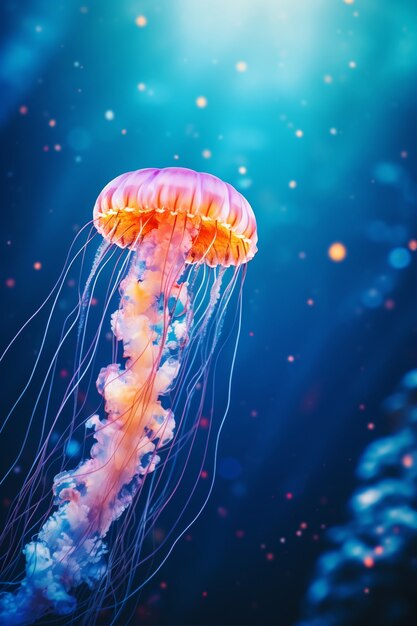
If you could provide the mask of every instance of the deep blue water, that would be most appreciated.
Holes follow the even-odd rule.
[[[1,186],[1,256],[2,346],[49,292],[76,229],[89,220],[97,193],[114,176],[133,169],[176,165],[214,173],[240,190],[252,204],[258,220],[259,253],[250,264],[245,285],[243,325],[234,378],[232,403],[221,441],[219,475],[208,507],[190,532],[191,539],[180,542],[161,572],[142,592],[137,623],[168,626],[291,626],[299,617],[316,560],[326,547],[325,529],[347,520],[346,504],[356,484],[355,467],[364,448],[373,440],[392,432],[393,425],[380,409],[384,399],[393,392],[402,376],[416,365],[417,262],[416,175],[417,19],[413,0],[395,2],[324,0],[196,0],[56,2],[2,2],[0,62]],[[19,371],[34,348],[28,333],[26,348],[11,352],[2,391],[5,402],[15,395]],[[347,256],[339,263],[330,259],[329,248],[334,242],[342,242]],[[4,507],[15,493],[2,493]],[[147,18],[144,27],[136,24],[138,15]],[[199,96],[207,99],[205,107],[196,106]]]

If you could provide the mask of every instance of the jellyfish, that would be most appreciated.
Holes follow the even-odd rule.
[[[93,219],[87,240],[64,267],[63,277],[49,297],[54,302],[48,324],[74,258],[86,258],[86,246],[99,235],[102,239],[74,311],[68,315],[35,406],[50,416],[60,351],[75,326],[77,331],[73,374],[54,414],[43,422],[35,457],[11,510],[2,535],[7,544],[2,577],[10,576],[0,598],[0,623],[5,624],[30,624],[48,615],[94,623],[102,607],[112,613],[107,623],[116,623],[127,599],[131,597],[158,571],[180,538],[200,514],[209,497],[214,481],[218,439],[230,401],[230,385],[241,322],[243,281],[248,263],[257,252],[256,220],[250,205],[234,187],[209,174],[173,167],[162,169],[144,169],[120,175],[103,188],[94,206]],[[81,385],[88,379],[99,355],[99,344],[107,317],[111,320],[113,362],[100,370],[95,384],[102,401],[101,412],[83,415],[87,400],[79,397]],[[68,444],[85,429],[84,455],[76,467],[68,467]],[[204,464],[212,453],[212,477],[204,497],[193,504]],[[170,526],[156,545],[152,536],[162,515],[174,503]],[[100,274],[106,283],[101,317],[95,318],[92,310]],[[219,378],[227,388],[224,411],[216,422],[216,391]],[[45,486],[48,464],[60,469],[53,479],[52,499],[48,499]],[[176,506],[176,495],[188,471],[194,478],[185,480],[189,491]],[[70,421],[56,442],[55,428],[65,414]],[[87,336],[92,319],[97,328],[90,342]],[[108,310],[118,293],[117,310],[110,316]],[[66,457],[60,466],[59,453]],[[40,347],[45,350],[46,334]],[[200,428],[205,413],[205,429]],[[224,322],[232,309],[231,320]]]

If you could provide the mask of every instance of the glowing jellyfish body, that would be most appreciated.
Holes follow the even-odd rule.
[[[234,188],[211,175],[180,168],[141,170],[121,175],[109,183],[99,195],[94,210],[93,225],[104,238],[80,304],[82,324],[88,314],[89,292],[93,279],[117,247],[129,249],[119,285],[120,305],[111,318],[112,331],[117,341],[122,342],[124,365],[112,363],[100,371],[96,385],[104,400],[105,418],[94,413],[84,424],[95,437],[87,458],[74,469],[66,469],[55,476],[53,488],[55,509],[45,515],[38,535],[24,546],[26,574],[16,590],[0,595],[0,622],[6,624],[27,624],[49,613],[68,615],[76,611],[91,624],[100,605],[106,603],[112,575],[117,571],[116,554],[128,550],[132,570],[146,559],[142,553],[144,539],[173,495],[185,471],[203,408],[209,367],[215,354],[224,318],[242,267],[256,254],[256,219],[249,204]],[[137,518],[129,517],[129,526],[135,522],[137,529],[129,545],[122,545],[129,535],[120,527],[116,538],[120,552],[109,550],[107,536],[113,524],[125,515],[133,502],[139,511]],[[81,602],[75,591],[84,584],[93,591],[93,606]],[[37,470],[23,489],[23,494],[35,493]],[[39,464],[46,459],[45,447],[41,447],[37,459]],[[6,530],[20,517],[18,506]],[[232,277],[223,285],[227,267]],[[124,587],[126,595],[131,592],[132,582]],[[25,532],[32,518],[28,515]],[[144,487],[152,479],[151,487]]]

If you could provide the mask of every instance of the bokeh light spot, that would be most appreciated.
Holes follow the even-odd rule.
[[[77,456],[79,453],[81,449],[80,443],[76,440],[74,439],[70,439],[67,444],[66,449],[66,454],[71,457]]]
[[[340,242],[335,242],[328,248],[328,255],[330,259],[334,262],[342,262],[346,258],[347,254],[347,250],[344,244]]]
[[[407,267],[410,263],[411,259],[411,255],[409,251],[405,248],[401,247],[397,247],[390,251],[388,259],[391,266],[395,269],[403,269]]]
[[[196,98],[196,104],[198,108],[206,108],[208,103],[207,98],[204,96],[200,96]]]
[[[376,165],[374,171],[376,180],[382,184],[391,185],[395,184],[398,182],[401,175],[401,170],[396,164],[387,162],[381,162]]]
[[[237,71],[241,73],[246,72],[247,70],[247,63],[244,61],[238,61],[235,66]]]
[[[373,287],[365,290],[362,295],[362,302],[365,307],[370,308],[378,308],[382,304],[383,298],[381,292]]]
[[[240,462],[236,458],[232,457],[226,457],[219,460],[218,468],[218,472],[220,476],[226,480],[234,480],[240,476],[242,471],[242,467]]]
[[[146,26],[147,24],[147,19],[144,15],[140,15],[136,18],[135,22],[137,26],[141,28]]]

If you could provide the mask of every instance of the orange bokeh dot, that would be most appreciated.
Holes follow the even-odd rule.
[[[147,24],[147,19],[145,16],[141,15],[136,18],[135,22],[138,27],[145,27]]]
[[[33,264],[33,268],[36,270],[40,270],[42,267],[42,263],[38,261]]]
[[[329,247],[328,251],[328,255],[332,261],[336,262],[340,262],[344,260],[345,259],[347,254],[347,250],[344,244],[340,242],[335,242]]]
[[[199,96],[196,100],[196,104],[198,108],[204,108],[206,107],[208,103],[207,98],[203,96]]]

